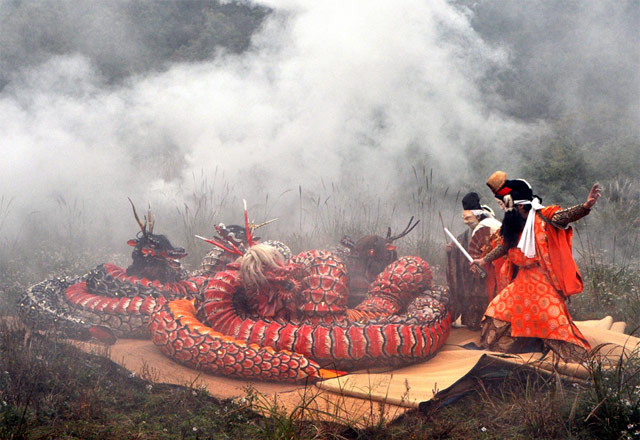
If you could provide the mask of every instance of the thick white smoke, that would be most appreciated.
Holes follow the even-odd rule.
[[[0,194],[15,199],[6,232],[19,227],[25,215],[35,210],[51,216],[61,198],[68,204],[79,199],[87,211],[109,223],[126,225],[117,232],[133,229],[127,195],[144,206],[149,199],[155,206],[178,207],[198,184],[199,175],[224,181],[235,195],[253,201],[299,188],[317,188],[320,182],[373,185],[382,195],[402,184],[412,165],[432,167],[443,183],[469,179],[468,155],[499,154],[524,136],[541,128],[512,119],[485,105],[498,99],[479,88],[488,71],[498,72],[507,67],[507,55],[498,47],[489,47],[470,26],[468,13],[441,0],[392,2],[367,0],[348,2],[268,1],[273,11],[247,51],[239,55],[220,53],[214,61],[175,65],[161,73],[130,78],[124,85],[107,85],[88,59],[77,54],[55,56],[24,72],[0,93]]]

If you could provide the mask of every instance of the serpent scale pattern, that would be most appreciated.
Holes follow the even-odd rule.
[[[58,278],[46,280],[27,289],[20,299],[18,309],[23,321],[30,327],[37,330],[54,330],[64,336],[86,340],[94,336],[97,329],[102,329],[111,344],[114,337],[149,338],[148,324],[152,314],[170,299],[193,297],[206,285],[206,278],[195,277],[169,283],[163,283],[125,274],[126,270],[108,262],[97,267],[84,276],[72,278]]]
[[[432,287],[432,274],[428,264],[418,257],[402,257],[385,268],[370,286],[368,297],[353,310],[346,309],[346,286],[347,276],[344,265],[338,257],[326,251],[308,251],[291,258],[293,269],[283,272],[293,276],[302,269],[302,282],[290,282],[291,288],[301,285],[299,294],[285,296],[286,301],[263,288],[247,296],[238,270],[232,267],[215,275],[208,283],[202,303],[188,308],[175,306],[176,301],[169,302],[151,321],[152,339],[166,355],[188,366],[217,374],[285,381],[323,378],[323,368],[335,370],[350,370],[375,366],[397,366],[427,360],[443,346],[450,332],[451,319],[447,306],[447,290]],[[246,372],[242,364],[247,349],[211,358],[209,345],[200,348],[204,332],[219,339],[228,338],[229,343],[253,349],[272,350],[286,355],[274,364],[261,358],[261,363],[248,363]],[[318,370],[317,374],[304,371],[312,367]],[[277,277],[278,285],[285,281]],[[282,375],[274,374],[279,369]]]

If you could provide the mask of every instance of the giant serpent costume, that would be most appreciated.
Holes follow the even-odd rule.
[[[369,287],[366,299],[353,309],[347,309],[348,285],[347,267],[340,257],[330,252],[314,250],[302,252],[286,262],[274,247],[252,244],[245,207],[245,220],[247,224],[248,248],[236,240],[206,240],[242,257],[209,279],[202,300],[174,300],[163,305],[150,324],[153,342],[169,357],[187,366],[212,373],[242,378],[285,381],[313,380],[337,374],[342,370],[350,370],[374,366],[395,366],[427,360],[441,348],[450,333],[451,318],[447,308],[447,293],[445,289],[432,287],[432,272],[426,262],[417,257],[402,257],[385,266]],[[387,249],[391,250],[390,242],[409,232],[411,222],[399,237],[380,238]],[[366,249],[366,255],[373,255],[373,249]],[[366,242],[377,241],[368,236]]]
[[[148,324],[151,314],[169,299],[195,297],[208,280],[202,277],[188,277],[179,260],[187,255],[183,248],[174,247],[165,236],[153,233],[154,221],[150,209],[143,224],[131,202],[135,218],[141,229],[136,239],[129,240],[128,244],[134,247],[132,255],[133,262],[126,270],[110,263],[100,265],[85,275],[77,277],[48,279],[28,288],[19,300],[18,311],[24,323],[31,329],[54,331],[62,336],[84,340],[95,338],[108,343],[114,343],[117,337],[149,337]]]
[[[214,243],[240,258],[212,276],[188,276],[178,261],[186,255],[183,249],[173,247],[165,236],[154,234],[151,213],[141,222],[133,207],[141,231],[136,239],[128,242],[134,247],[132,264],[126,270],[111,264],[103,264],[82,277],[46,280],[28,289],[20,300],[20,314],[29,327],[36,329],[54,329],[69,337],[87,339],[93,337],[112,344],[117,337],[150,337],[162,352],[182,364],[211,373],[250,379],[297,382],[334,376],[341,371],[377,366],[396,366],[428,359],[442,347],[449,333],[451,323],[446,290],[432,287],[432,273],[427,263],[418,257],[398,257],[390,242],[409,233],[410,225],[399,236],[367,236],[357,242],[346,241],[350,250],[347,256],[319,250],[305,251],[285,261],[286,248],[254,243],[245,210],[246,244],[220,225],[216,228],[221,238]],[[349,289],[370,281],[365,298],[355,308],[348,308]]]

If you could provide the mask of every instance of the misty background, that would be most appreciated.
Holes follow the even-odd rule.
[[[158,1],[0,0],[0,241],[3,260],[47,248],[81,250],[103,255],[129,252],[125,242],[138,231],[127,197],[144,213],[149,202],[157,219],[155,231],[167,234],[174,243],[199,256],[207,249],[192,239],[192,234],[213,235],[213,223],[240,223],[243,197],[255,222],[279,217],[260,234],[273,238],[322,232],[328,240],[361,230],[383,234],[388,224],[401,230],[411,214],[423,219],[421,237],[441,237],[439,223],[423,218],[443,210],[449,220],[459,213],[460,194],[474,189],[497,210],[484,183],[491,172],[502,168],[510,178],[525,177],[546,203],[570,204],[583,200],[596,179],[606,186],[611,204],[640,198],[640,1],[351,1],[174,2]],[[638,209],[628,212],[629,203],[618,203],[631,220],[625,227],[637,227]]]

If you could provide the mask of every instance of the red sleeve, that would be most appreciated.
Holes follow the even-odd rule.
[[[560,285],[558,287],[565,296],[573,295],[582,292],[583,288],[583,283],[581,275],[572,254],[572,227],[565,230],[557,228],[547,223],[546,231],[548,240],[549,256],[551,264],[551,269],[556,276]],[[549,220],[553,215],[561,207],[554,205],[543,209],[541,213]]]

